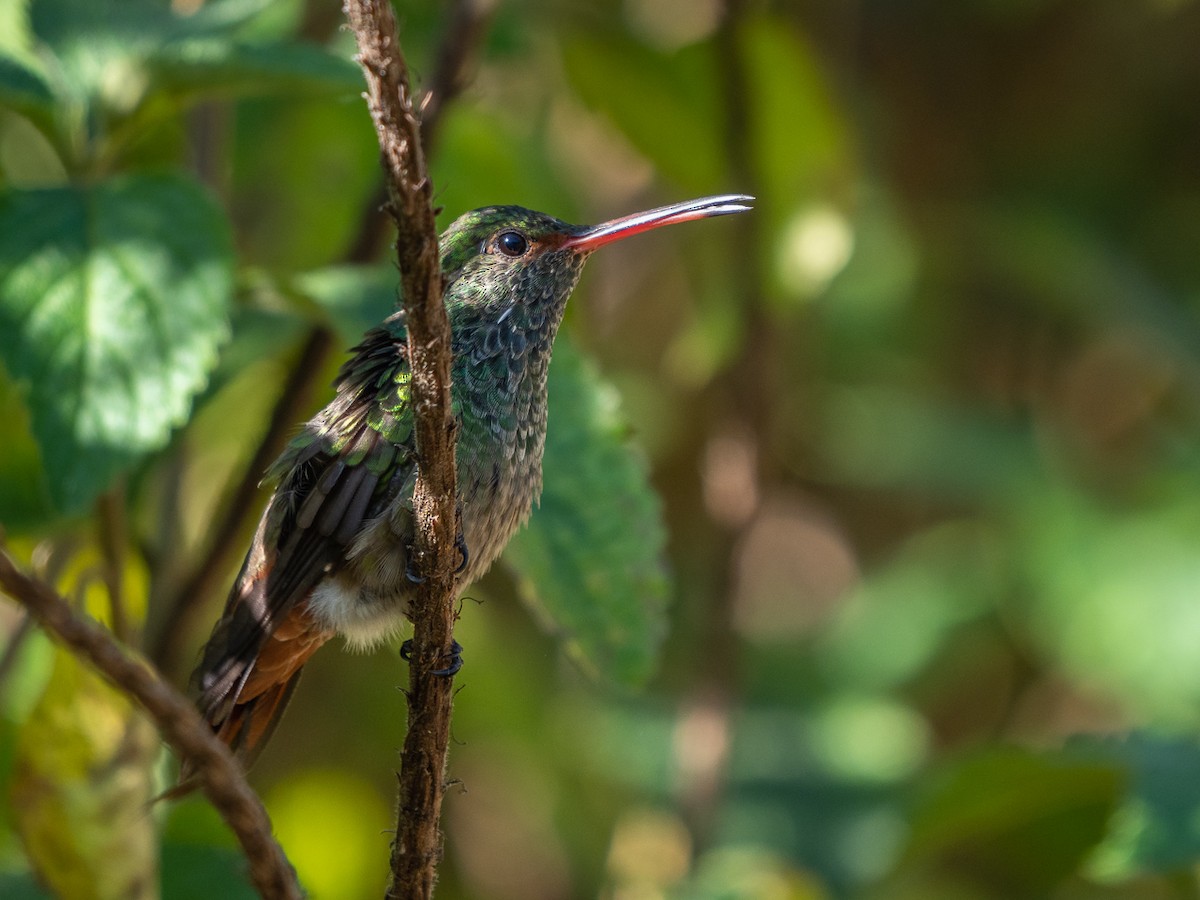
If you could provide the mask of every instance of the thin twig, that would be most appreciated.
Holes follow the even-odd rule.
[[[418,123],[391,6],[387,0],[347,0],[345,9],[356,38],[368,88],[367,103],[377,130],[389,196],[389,210],[398,228],[396,247],[407,326],[419,475],[414,493],[415,561],[422,580],[409,604],[414,626],[408,702],[408,727],[401,759],[397,831],[392,846],[389,898],[431,898],[441,851],[440,819],[452,703],[452,677],[432,674],[453,644],[457,518],[455,499],[454,423],[450,405],[451,332],[444,304],[431,186],[425,164]]]
[[[136,700],[156,723],[165,740],[182,756],[194,762],[200,787],[234,833],[249,862],[250,878],[260,895],[271,900],[298,900],[301,896],[295,876],[282,851],[273,838],[270,819],[254,791],[248,786],[237,762],[195,710],[191,702],[173,688],[152,667],[128,654],[106,629],[94,621],[75,614],[65,600],[46,583],[22,573],[5,553],[0,552],[0,589],[23,605],[49,632],[79,657],[88,661],[114,685]]]
[[[448,104],[459,96],[469,82],[473,62],[476,58],[497,0],[457,0],[452,5],[438,50],[432,79],[420,105],[420,130],[423,152],[428,159],[439,135],[444,112]]]
[[[127,537],[124,484],[123,479],[99,497],[97,504],[98,537],[103,559],[102,573],[109,599],[112,631],[121,642],[135,645],[138,639],[128,615],[124,588],[125,550]]]

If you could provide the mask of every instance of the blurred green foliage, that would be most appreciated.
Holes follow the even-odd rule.
[[[448,107],[430,159],[443,222],[476,205],[514,202],[585,222],[704,192],[745,191],[759,196],[753,215],[648,236],[596,254],[573,301],[555,367],[544,503],[507,559],[467,594],[457,636],[467,649],[456,711],[439,896],[450,898],[1183,898],[1196,896],[1200,849],[1200,253],[1200,6],[1192,0],[977,0],[955,4],[781,0],[500,0],[464,93]],[[246,471],[299,358],[307,385],[328,385],[341,356],[302,355],[318,333],[347,348],[395,299],[385,233],[364,257],[359,228],[374,224],[377,149],[337,4],[320,0],[0,0],[0,519],[12,551],[183,679],[238,564],[231,558],[172,642],[155,641]],[[115,839],[161,852],[113,853],[87,830],[97,808],[129,810],[165,781],[130,737],[116,763],[88,766],[141,721],[0,605],[0,785],[0,895],[44,897],[30,871],[68,857],[62,878],[95,865],[94,896],[120,896],[133,868],[170,898],[248,895],[231,838],[199,799],[149,813]],[[352,656],[330,650],[318,655],[255,775],[285,846],[313,897],[377,897],[384,881],[405,673],[393,653]],[[397,4],[417,85],[432,79],[447,10],[436,4]],[[79,842],[47,840],[64,818]],[[306,394],[297,421],[324,400]]]

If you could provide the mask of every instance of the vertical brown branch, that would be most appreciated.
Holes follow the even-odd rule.
[[[406,314],[419,471],[413,502],[416,520],[415,565],[424,580],[414,593],[410,611],[414,625],[408,698],[409,720],[401,761],[397,828],[391,855],[392,878],[387,897],[430,898],[441,853],[440,817],[452,701],[452,678],[431,674],[451,648],[454,614],[457,519],[455,503],[454,424],[450,407],[451,334],[444,305],[431,186],[425,164],[419,126],[391,7],[387,0],[346,0],[345,11],[356,37],[368,88],[367,101],[378,135],[389,198],[388,207],[398,229],[396,248]]]
[[[472,62],[481,44],[497,0],[453,0],[436,55],[433,76],[420,103],[420,138],[424,155],[428,160],[436,141],[447,105],[460,94],[467,82]],[[382,179],[363,210],[348,256],[350,261],[375,258],[382,242],[389,188]]]

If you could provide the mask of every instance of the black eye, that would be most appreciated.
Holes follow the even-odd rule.
[[[509,257],[516,258],[525,254],[528,249],[528,243],[525,237],[516,231],[507,231],[500,234],[496,239],[496,245],[500,252]]]

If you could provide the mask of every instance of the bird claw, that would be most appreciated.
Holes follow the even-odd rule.
[[[431,674],[439,676],[448,677],[455,675],[463,667],[462,652],[463,648],[457,641],[452,639],[450,650],[448,655],[450,659],[450,664],[444,668],[432,671]]]
[[[454,573],[456,576],[462,574],[467,568],[469,561],[469,553],[464,535],[460,530],[455,539],[455,546],[461,555],[461,560]],[[406,579],[413,584],[419,585],[424,583],[426,579],[415,572],[410,561],[405,570],[404,575]]]
[[[457,534],[455,541],[455,545],[461,555],[461,561],[454,575],[461,575],[467,568],[469,561],[469,553],[464,534],[460,530]]]
[[[463,648],[457,641],[452,639],[450,650],[447,655],[450,659],[449,665],[440,669],[433,670],[429,673],[437,676],[448,677],[455,675],[463,667],[462,652]],[[410,662],[412,658],[413,643],[411,639],[406,639],[400,647],[400,655],[403,660]]]

